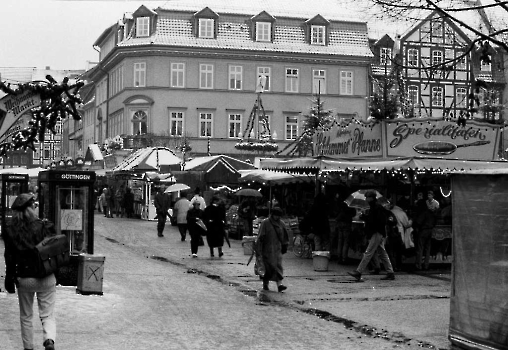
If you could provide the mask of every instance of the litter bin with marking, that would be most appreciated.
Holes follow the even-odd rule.
[[[97,294],[102,295],[103,293],[102,289],[103,281],[104,264],[105,258],[104,256],[90,255],[86,254],[82,254],[78,256],[79,265],[78,270],[77,293],[84,294]]]

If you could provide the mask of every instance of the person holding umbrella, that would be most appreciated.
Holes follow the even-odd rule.
[[[358,281],[360,281],[363,272],[374,255],[378,253],[380,254],[380,258],[387,272],[387,275],[380,279],[385,280],[394,280],[395,278],[394,271],[388,255],[385,249],[386,227],[390,218],[393,220],[394,216],[389,214],[387,209],[377,202],[377,191],[369,190],[365,192],[365,197],[370,208],[364,213],[359,216],[365,223],[365,229],[366,235],[369,240],[368,246],[360,263],[356,270],[348,273]],[[396,225],[395,221],[392,225]]]

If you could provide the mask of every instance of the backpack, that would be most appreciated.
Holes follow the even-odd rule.
[[[51,236],[47,236],[40,243],[36,245],[34,249],[37,257],[35,266],[34,277],[39,277],[39,278],[47,276],[57,271],[61,267],[69,265],[70,261],[70,245],[67,236],[63,234]],[[42,230],[48,230],[48,225],[53,225],[50,223],[46,223],[42,226]]]

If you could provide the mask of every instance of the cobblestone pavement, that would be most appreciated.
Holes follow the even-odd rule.
[[[451,349],[447,337],[449,312],[450,275],[439,271],[419,275],[400,273],[395,281],[381,281],[379,276],[364,276],[365,282],[356,284],[347,274],[355,266],[341,266],[331,261],[327,272],[314,271],[312,259],[300,259],[289,253],[284,256],[285,280],[288,290],[283,293],[261,291],[261,282],[253,274],[253,263],[247,266],[247,258],[239,240],[231,240],[232,248],[225,247],[223,258],[210,258],[208,248],[200,247],[197,260],[190,257],[190,241],[181,242],[177,227],[166,226],[163,238],[156,237],[156,222],[119,218],[108,219],[97,213],[95,219],[95,255],[105,255],[103,296],[76,294],[75,287],[57,286],[57,349],[219,349],[422,349]],[[22,349],[16,296],[1,292],[0,297],[0,350]],[[36,339],[42,340],[41,328],[35,319]],[[3,291],[3,275],[0,280]]]

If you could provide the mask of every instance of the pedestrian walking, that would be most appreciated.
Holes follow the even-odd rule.
[[[104,188],[102,193],[99,198],[99,203],[103,213],[105,217],[109,217],[108,200],[108,189],[106,188]]]
[[[276,282],[278,293],[283,291],[288,288],[282,284],[283,276],[282,255],[286,253],[289,243],[289,239],[288,230],[283,222],[281,221],[282,211],[279,206],[271,209],[270,216],[261,223],[255,245],[256,263],[260,272],[260,277],[263,281],[263,290],[269,290],[269,282],[272,281]]]
[[[394,280],[395,278],[394,272],[388,255],[385,249],[386,229],[386,225],[389,225],[389,218],[393,218],[393,215],[389,215],[389,211],[377,202],[375,191],[368,191],[364,194],[369,205],[369,209],[359,217],[365,222],[365,233],[369,241],[367,248],[361,261],[356,271],[348,272],[348,274],[360,281],[363,272],[376,253],[379,253],[380,258],[387,272],[387,275],[380,279],[385,280]],[[393,222],[394,226],[397,223]]]
[[[201,226],[204,225],[203,219],[204,217],[204,211],[200,209],[200,202],[195,201],[192,208],[187,211],[187,222],[189,233],[191,240],[190,242],[191,246],[191,253],[193,258],[197,258],[198,248],[200,245],[204,245],[202,236],[206,235],[206,230]],[[197,223],[199,219],[202,223]]]
[[[170,199],[164,192],[163,187],[159,187],[158,192],[155,197],[154,201],[154,205],[156,210],[157,222],[157,229],[158,237],[164,237],[163,232],[165,227],[166,221],[168,214],[168,210],[170,206]]]
[[[338,244],[337,248],[338,260],[339,264],[346,264],[348,259],[349,243],[350,236],[352,231],[352,224],[353,218],[356,214],[356,209],[349,207],[344,201],[345,198],[339,196],[338,210],[338,214],[336,220],[336,229],[338,233]]]
[[[192,204],[196,201],[198,201],[200,204],[200,208],[201,210],[205,210],[206,206],[206,203],[204,199],[201,195],[201,191],[199,187],[196,187],[194,192],[195,192],[194,196],[193,197],[190,201],[189,207],[192,207]]]
[[[125,212],[125,214],[127,218],[131,218],[133,217],[134,205],[134,195],[132,192],[131,188],[127,187],[123,198],[123,204]]]
[[[211,204],[205,208],[204,213],[205,222],[207,229],[207,243],[210,249],[210,256],[214,258],[214,248],[218,248],[218,256],[221,257],[223,256],[223,252],[222,248],[224,243],[226,218],[224,206],[219,205],[219,197],[213,196],[211,200]]]
[[[187,214],[190,209],[190,202],[187,198],[186,193],[182,192],[180,194],[180,198],[175,204],[173,208],[173,215],[176,216],[177,225],[181,236],[181,241],[186,241],[186,234],[188,227]]]
[[[23,193],[16,198],[11,207],[13,211],[11,220],[7,224],[7,231],[4,235],[6,272],[5,281],[5,288],[8,293],[13,293],[17,290],[20,314],[21,336],[25,350],[34,349],[33,314],[33,307],[34,295],[37,298],[39,313],[43,331],[43,345],[46,350],[55,350],[54,343],[56,336],[56,323],[54,311],[56,296],[56,278],[53,274],[40,278],[36,276],[37,257],[34,251],[36,246],[46,237],[56,235],[55,227],[39,219],[34,206],[35,200],[32,194]]]

